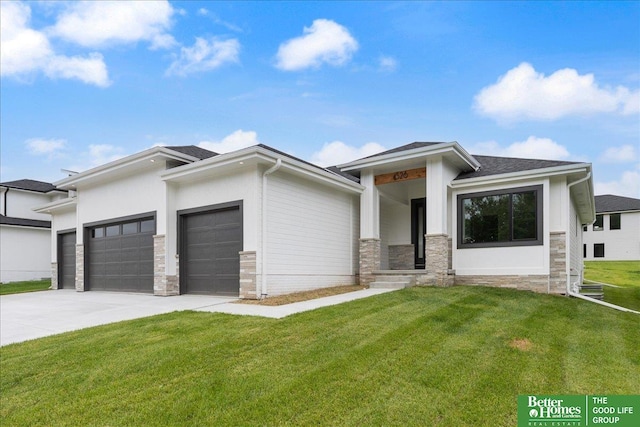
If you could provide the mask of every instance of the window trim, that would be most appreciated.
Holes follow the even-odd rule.
[[[613,213],[609,214],[609,230],[616,231],[621,230],[621,213]],[[618,227],[614,228],[614,222],[613,218],[616,217],[617,219],[617,226]]]
[[[457,212],[456,216],[457,224],[457,249],[500,247],[537,246],[543,245],[543,185],[535,185],[533,186],[519,187],[488,191],[473,193],[457,194]],[[532,191],[535,193],[536,203],[536,239],[514,240],[496,242],[466,243],[463,242],[463,226],[464,222],[463,215],[463,200],[471,198],[504,195],[509,195],[512,203],[512,195],[516,193],[529,192]],[[513,216],[510,219],[510,231],[511,239],[513,239]]]
[[[604,226],[604,214],[596,214],[595,220],[592,226],[592,230],[595,231],[602,231],[605,229]],[[598,218],[600,218],[601,225],[597,225],[598,221]]]

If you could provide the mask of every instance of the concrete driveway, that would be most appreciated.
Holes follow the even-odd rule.
[[[73,290],[51,290],[0,296],[0,346],[84,328],[181,310],[193,310],[207,308],[212,311],[213,306],[226,304],[238,299],[235,298],[189,295],[162,297],[144,294],[105,292],[77,292]]]

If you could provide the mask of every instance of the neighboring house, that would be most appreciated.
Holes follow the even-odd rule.
[[[414,143],[336,167],[322,168],[261,144],[220,155],[197,147],[155,147],[58,181],[56,185],[75,196],[43,205],[36,211],[51,214],[53,286],[59,288],[145,292],[168,296],[185,293],[227,295],[254,298],[358,282],[374,286],[475,284],[512,287],[550,293],[565,293],[569,281],[579,280],[582,273],[582,226],[595,220],[591,164],[469,155],[457,142],[443,143]]]
[[[34,180],[24,179],[22,180],[0,183],[0,282],[4,283],[9,282],[38,279],[51,277],[51,225],[49,215],[33,212],[32,207],[67,197],[67,191],[57,189],[52,184]]]
[[[640,199],[611,195],[595,196],[596,220],[591,226],[584,226],[584,238],[583,255],[586,260],[640,260]]]

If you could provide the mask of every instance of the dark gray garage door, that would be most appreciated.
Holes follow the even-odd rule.
[[[120,291],[153,293],[153,235],[155,231],[155,219],[141,219],[118,224],[112,224],[90,228],[88,287],[91,290]]]
[[[58,234],[58,287],[64,289],[75,289],[76,257],[76,232]]]
[[[182,236],[181,269],[180,273],[182,293],[239,296],[239,253],[242,249],[242,215],[239,205],[227,208],[205,212],[182,215]]]

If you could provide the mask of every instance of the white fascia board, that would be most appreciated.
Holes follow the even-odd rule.
[[[42,205],[36,207],[32,209],[34,212],[46,214],[62,209],[73,206],[77,205],[77,200],[76,196],[75,197],[62,199]]]
[[[561,175],[566,175],[574,173],[588,173],[591,169],[591,164],[587,163],[566,165],[540,169],[528,170],[503,174],[478,177],[459,180],[454,180],[449,184],[451,188],[455,189],[494,184],[500,184],[505,182],[543,178]]]
[[[432,156],[441,154],[454,153],[458,156],[473,169],[477,170],[480,166],[479,162],[465,150],[455,141],[447,143],[442,143],[388,154],[369,158],[362,159],[337,166],[338,168],[345,171],[358,170],[365,168],[377,166],[397,161],[409,160],[426,156]]]
[[[119,170],[140,162],[149,161],[158,157],[169,159],[185,161],[191,162],[195,162],[199,160],[198,158],[171,150],[164,147],[152,147],[152,148],[93,168],[68,177],[53,183],[56,187],[68,189],[73,189],[72,187],[85,180],[99,177]]]
[[[247,162],[250,160],[267,163],[273,163],[279,158],[281,159],[283,168],[302,174],[317,181],[322,181],[342,188],[351,191],[359,193],[364,192],[364,187],[357,183],[334,173],[302,162],[287,156],[282,155],[262,147],[256,146],[246,148],[228,153],[223,154],[191,164],[177,167],[169,170],[161,174],[161,178],[165,181],[171,181],[206,171],[215,172],[215,168],[222,170],[225,166],[236,165],[242,162]]]

